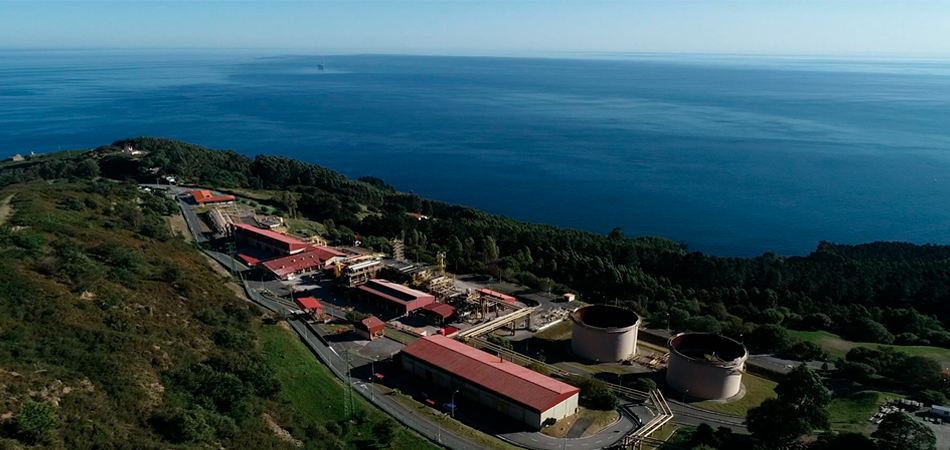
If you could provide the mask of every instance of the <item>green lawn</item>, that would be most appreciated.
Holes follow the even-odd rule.
[[[839,431],[847,431],[860,432],[868,423],[868,419],[878,412],[879,407],[889,402],[904,397],[896,394],[869,390],[857,392],[833,399],[828,408],[830,422],[833,429]]]
[[[778,383],[746,373],[742,377],[742,381],[746,389],[746,393],[744,397],[736,401],[727,403],[708,401],[692,404],[693,406],[712,411],[739,416],[746,416],[749,410],[757,406],[767,399],[777,397],[774,390]]]
[[[261,329],[261,336],[265,355],[269,363],[276,370],[276,376],[282,387],[281,396],[299,414],[313,420],[318,424],[325,424],[343,419],[343,386],[300,340],[294,332],[277,326],[266,326]],[[349,448],[365,445],[365,441],[356,442],[371,434],[372,425],[384,419],[386,414],[378,410],[359,396],[357,402],[357,409],[369,419],[368,423],[350,433]],[[396,450],[436,450],[438,447],[419,435],[401,426],[392,448]]]
[[[663,441],[672,441],[673,436],[678,434],[681,428],[672,423],[667,423],[661,427],[650,436],[651,438]],[[664,444],[658,447],[651,445],[644,445],[642,449],[647,450],[662,449],[668,446]]]
[[[933,358],[940,362],[943,367],[950,367],[950,349],[926,346],[907,346],[887,345],[871,343],[859,343],[848,341],[834,334],[822,331],[817,331],[811,332],[790,330],[789,333],[794,337],[817,344],[827,351],[833,357],[837,356],[844,357],[847,352],[851,349],[858,346],[871,348],[882,347],[888,347],[915,356],[924,356]]]
[[[573,322],[570,320],[565,320],[561,322],[535,334],[533,337],[541,340],[554,341],[565,340],[570,339],[572,332]]]

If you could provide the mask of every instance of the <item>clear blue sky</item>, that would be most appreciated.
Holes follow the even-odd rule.
[[[422,2],[304,1],[208,1],[163,2],[159,1],[52,2],[48,1],[0,2],[0,48],[262,48],[423,53],[500,53],[526,51],[577,51],[865,55],[950,54],[950,1],[869,0],[859,1],[827,0],[785,1],[781,0],[627,1],[619,2],[576,1],[476,2],[447,0]]]

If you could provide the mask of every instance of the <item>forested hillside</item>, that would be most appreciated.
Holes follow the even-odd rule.
[[[384,427],[394,448],[430,448],[426,442],[374,411],[362,412],[356,421],[344,420],[337,411],[311,412],[310,403],[342,397],[342,387],[307,353],[285,361],[285,350],[301,347],[292,333],[261,324],[261,311],[226,287],[229,277],[215,272],[202,254],[182,238],[172,236],[167,215],[180,214],[176,202],[140,190],[133,184],[90,177],[98,169],[94,159],[65,159],[0,170],[0,179],[20,181],[49,175],[52,179],[7,185],[0,194],[0,258],[0,449],[297,449],[365,448]],[[322,391],[287,392],[302,383],[288,378],[288,367],[307,367],[307,383],[322,383]],[[65,180],[77,166],[86,171]],[[258,341],[266,335],[268,348]]]
[[[139,162],[117,155],[99,160],[103,176],[149,180],[148,168],[160,167],[162,172],[181,176],[183,181],[213,187],[291,190],[294,194],[281,205],[329,225],[331,238],[347,241],[358,234],[364,242],[385,249],[388,238],[404,237],[410,256],[431,262],[438,251],[445,251],[449,265],[460,270],[481,270],[543,289],[579,291],[588,301],[623,303],[664,325],[668,316],[672,328],[720,332],[737,337],[754,333],[761,324],[759,346],[786,345],[767,337],[781,327],[834,332],[855,340],[950,347],[950,333],[946,332],[950,278],[950,247],[899,243],[875,243],[853,246],[822,242],[813,254],[803,257],[783,257],[770,253],[752,259],[715,257],[688,250],[683,246],[662,238],[629,238],[619,229],[607,235],[525,223],[396,191],[377,178],[351,180],[331,170],[286,158],[262,155],[254,158],[166,139],[142,138],[120,141],[97,150],[101,154],[113,152],[126,144],[151,152]],[[405,213],[423,213],[434,220],[419,220]],[[364,206],[371,214],[359,215]]]

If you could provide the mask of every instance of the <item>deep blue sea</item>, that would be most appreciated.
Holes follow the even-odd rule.
[[[654,235],[688,243],[689,248],[719,255],[754,256],[771,250],[785,255],[808,254],[820,240],[851,243],[887,240],[950,244],[950,60],[910,60],[651,55],[543,55],[532,57],[466,57],[361,55],[293,55],[280,52],[164,51],[0,51],[0,158],[23,153],[95,147],[122,138],[144,135],[163,136],[248,154],[279,154],[326,166],[353,177],[373,174],[401,189],[519,219],[606,233],[619,225],[629,236]]]

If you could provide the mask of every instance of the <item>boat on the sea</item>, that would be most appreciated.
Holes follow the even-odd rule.
[[[317,67],[319,71],[323,71],[325,70],[325,66],[323,62],[320,62]]]

